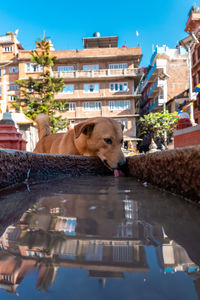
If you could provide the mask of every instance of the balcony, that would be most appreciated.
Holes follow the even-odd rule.
[[[153,104],[149,107],[148,112],[150,112],[155,111],[153,112],[158,111],[162,110],[161,107],[161,105],[162,107],[164,103],[164,99],[161,99],[157,97],[154,103],[155,104]]]
[[[161,80],[157,80],[156,82],[151,85],[148,92],[147,91],[147,96],[150,98],[156,97],[154,96],[157,95],[162,87],[163,86],[163,82]]]
[[[155,82],[160,76],[165,77],[169,75],[165,74],[165,73],[164,69],[166,65],[166,60],[164,59],[157,59],[156,61],[147,74],[145,80],[140,84],[140,88],[139,90],[141,94],[143,90],[144,90],[148,83],[153,82]]]
[[[113,79],[118,79],[126,77],[130,77],[132,78],[136,77],[140,77],[144,74],[142,69],[134,68],[127,68],[125,69],[110,69],[90,70],[91,71],[78,70],[63,72],[54,71],[53,73],[56,78],[63,78],[69,80],[85,80],[92,79],[90,80],[98,79],[103,80],[112,78]]]

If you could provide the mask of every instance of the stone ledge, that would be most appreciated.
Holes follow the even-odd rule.
[[[158,187],[182,196],[191,200],[198,203],[200,200],[200,146],[196,146],[194,147],[190,147],[171,150],[159,152],[143,155],[131,157],[128,158],[128,168],[131,176],[133,176],[145,182],[149,182],[149,183]]]
[[[63,155],[37,154],[39,153],[26,152],[15,150],[0,150],[0,189],[7,187],[11,185],[21,183],[30,179],[34,179],[47,178],[50,176],[62,175],[71,176],[91,175],[92,176],[103,175],[107,175],[112,174],[102,163],[98,158],[94,157]]]
[[[158,187],[182,196],[187,198],[197,203],[200,201],[200,146],[197,146],[165,151],[131,157],[127,157],[129,175]],[[64,175],[69,176],[79,176],[83,175],[88,176],[103,176],[112,174],[102,163],[98,158],[82,156],[41,154],[12,150],[0,150],[0,189],[32,179],[48,178],[50,176]]]

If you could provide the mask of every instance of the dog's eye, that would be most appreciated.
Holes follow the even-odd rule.
[[[109,138],[105,138],[104,141],[108,144],[112,144],[112,140]]]

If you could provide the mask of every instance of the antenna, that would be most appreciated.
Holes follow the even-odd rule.
[[[139,33],[136,29],[137,43],[138,41],[138,48],[140,46],[139,43]]]
[[[45,30],[43,30],[43,39],[45,39]]]
[[[17,36],[19,32],[19,29],[16,29],[14,33],[15,36]]]

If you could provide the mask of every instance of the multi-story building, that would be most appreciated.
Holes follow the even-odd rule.
[[[200,8],[194,5],[190,11],[185,30],[187,32],[192,36],[193,34],[193,38],[195,36],[199,41],[200,37]],[[197,41],[193,47],[191,47],[192,67],[192,86],[194,92],[196,85],[200,84],[200,43]],[[200,124],[200,93],[198,93],[196,101],[194,101],[194,119],[195,123]]]
[[[58,101],[66,98],[67,102],[68,111],[62,114],[73,124],[77,123],[90,117],[111,117],[123,123],[125,127],[125,135],[132,138],[136,138],[136,119],[138,116],[135,109],[135,103],[139,95],[136,95],[136,88],[140,80],[143,73],[142,69],[139,69],[139,64],[142,56],[140,47],[118,47],[118,36],[102,37],[97,32],[92,38],[83,38],[84,49],[78,50],[54,50],[52,43],[51,46],[51,55],[57,57],[57,61],[52,70],[54,76],[64,78],[65,86],[62,92],[54,96]],[[0,77],[1,97],[0,103],[2,112],[6,110],[7,104],[11,108],[12,101],[15,99],[15,95],[19,93],[19,88],[15,82],[18,79],[26,79],[30,76],[37,78],[42,70],[38,65],[34,65],[30,60],[31,56],[30,54],[31,50],[25,50],[17,40],[15,34],[0,37],[0,63],[1,73]]]
[[[188,102],[188,97],[189,78],[188,61],[188,57],[187,53],[183,47],[179,47],[174,49],[171,49],[164,45],[160,47],[157,45],[151,58],[149,66],[139,85],[139,91],[142,95],[140,101],[137,103],[140,107],[140,113],[141,115],[163,110],[164,109],[168,109],[169,112],[173,112],[179,109]]]

